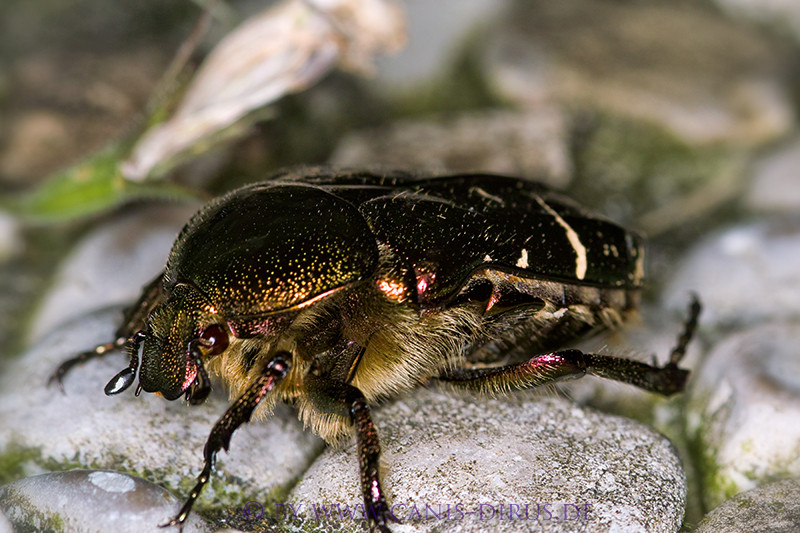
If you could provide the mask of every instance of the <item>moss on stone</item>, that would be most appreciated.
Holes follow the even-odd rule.
[[[25,509],[24,515],[26,519],[23,521],[15,520],[13,514],[7,517],[11,521],[16,533],[38,533],[44,531],[55,533],[59,533],[67,531],[67,524],[63,518],[59,513],[55,513],[48,515],[32,507],[27,499],[16,493],[10,492],[3,495],[3,507],[6,509]]]
[[[698,472],[702,491],[701,499],[705,512],[715,507],[720,503],[739,493],[742,489],[732,480],[723,474],[717,460],[717,447],[704,439],[700,431],[689,437],[689,448],[693,462]]]

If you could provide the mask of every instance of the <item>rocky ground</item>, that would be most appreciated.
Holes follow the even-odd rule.
[[[699,330],[685,363],[693,371],[686,393],[666,400],[625,386],[588,377],[552,392],[489,399],[455,395],[432,386],[374,409],[374,417],[384,450],[381,465],[385,485],[402,523],[391,526],[397,532],[510,530],[531,531],[791,531],[799,528],[800,448],[800,131],[796,117],[800,10],[793,2],[548,0],[407,0],[409,44],[403,53],[380,61],[374,79],[335,73],[305,92],[277,103],[273,114],[235,144],[177,168],[173,179],[216,193],[256,179],[285,164],[326,162],[349,166],[381,165],[455,171],[482,170],[535,177],[648,237],[649,277],[640,322],[611,335],[581,341],[580,348],[664,361],[675,342],[692,292],[704,303]],[[0,210],[0,522],[0,531],[158,531],[190,490],[201,466],[203,441],[228,402],[221,391],[199,408],[146,395],[106,398],[101,387],[126,364],[122,354],[76,368],[65,381],[63,394],[45,383],[59,361],[112,337],[120,311],[162,267],[173,238],[198,204],[141,202],[61,226],[32,226]],[[6,190],[31,190],[48,174],[98,148],[133,122],[196,12],[164,13],[131,6],[111,14],[84,0],[69,29],[58,26],[57,12],[18,7],[0,42],[10,52],[0,75],[0,185]],[[355,442],[332,449],[304,429],[291,408],[282,405],[268,422],[251,423],[238,431],[185,531],[361,531],[366,523],[351,507],[359,502]],[[258,7],[243,1],[232,7],[248,14]]]

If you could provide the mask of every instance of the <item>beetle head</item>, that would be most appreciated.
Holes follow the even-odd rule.
[[[195,287],[187,284],[178,284],[173,289],[168,299],[150,313],[145,334],[141,368],[139,375],[140,385],[144,391],[158,393],[168,400],[173,400],[185,393],[192,403],[201,403],[209,393],[210,387],[201,359],[221,354],[227,347],[229,340],[228,328],[212,306]]]

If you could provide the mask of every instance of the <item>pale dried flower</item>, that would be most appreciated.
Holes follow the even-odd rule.
[[[135,146],[129,159],[122,164],[122,173],[128,179],[140,181],[150,177],[156,168],[167,169],[181,156],[204,150],[230,132],[231,127],[255,111],[285,95],[300,91],[312,85],[337,64],[344,68],[365,73],[371,72],[373,58],[377,53],[396,51],[405,44],[405,18],[401,7],[393,0],[286,0],[247,20],[223,39],[208,56],[189,86],[183,99],[170,119],[148,131]]]

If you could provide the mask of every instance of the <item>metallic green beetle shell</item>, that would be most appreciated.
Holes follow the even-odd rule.
[[[433,177],[394,172],[386,174],[322,169],[305,169],[274,176],[271,180],[240,188],[208,204],[187,224],[175,243],[165,271],[164,287],[168,294],[179,282],[194,285],[240,337],[259,331],[259,318],[298,306],[328,292],[375,275],[381,253],[391,253],[398,272],[411,290],[410,301],[425,308],[446,305],[478,269],[488,267],[524,277],[611,288],[637,288],[642,282],[643,246],[638,236],[586,210],[540,184],[523,179],[481,174]]]
[[[223,317],[261,316],[295,306],[331,290],[365,278],[374,273],[378,259],[377,245],[364,219],[353,205],[317,187],[300,184],[257,184],[233,191],[205,207],[185,227],[172,249],[165,273],[166,290],[182,282],[196,286]]]
[[[636,288],[642,285],[644,248],[640,237],[616,224],[579,206],[567,198],[536,182],[519,178],[482,174],[472,174],[434,177],[397,172],[385,173],[333,171],[324,168],[278,176],[281,181],[295,180],[317,185],[358,206],[377,240],[406,261],[406,267],[417,273],[419,280],[426,276],[425,293],[418,295],[420,304],[440,305],[459,290],[475,270],[487,266],[512,272],[523,277],[602,287]]]

